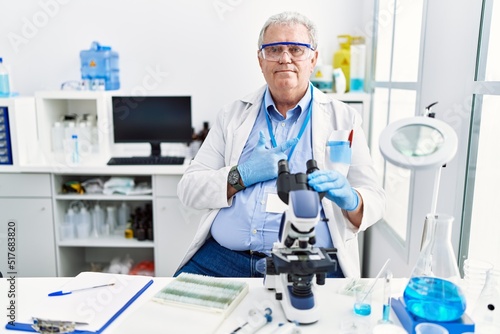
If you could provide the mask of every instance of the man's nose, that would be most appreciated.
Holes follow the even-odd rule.
[[[291,63],[291,57],[289,53],[287,52],[289,51],[283,51],[280,57],[279,62],[280,63]]]

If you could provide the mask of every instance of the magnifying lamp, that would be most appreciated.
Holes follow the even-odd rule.
[[[420,116],[416,116],[399,120],[390,124],[382,131],[379,141],[379,146],[381,153],[386,160],[399,167],[416,170],[429,169],[435,169],[435,174],[434,187],[432,201],[431,213],[436,213],[437,197],[442,166],[451,160],[456,153],[458,142],[457,136],[453,128],[446,123],[432,117]]]

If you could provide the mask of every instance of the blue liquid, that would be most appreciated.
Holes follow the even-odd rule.
[[[9,80],[9,76],[6,74],[0,74],[0,97],[9,97],[10,93]]]
[[[389,321],[390,311],[391,309],[389,304],[384,304],[383,307],[383,315],[382,320],[387,322]]]
[[[351,78],[350,81],[350,91],[353,92],[363,92],[364,90],[364,79],[355,78]]]
[[[354,306],[354,313],[358,315],[365,316],[370,315],[371,313],[371,306],[370,304],[360,303],[355,303]]]
[[[416,316],[427,320],[441,322],[453,321],[459,319],[465,311],[466,307],[465,297],[458,286],[449,281],[433,277],[414,277],[409,282],[404,292],[404,299],[407,310]]]

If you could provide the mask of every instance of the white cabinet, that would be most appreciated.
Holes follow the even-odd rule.
[[[177,185],[182,175],[155,175],[154,224],[156,233],[155,260],[155,265],[157,276],[172,276],[180,263],[193,239],[199,223],[203,214],[207,212],[186,207],[178,200],[176,193]]]
[[[125,238],[124,229],[117,229],[108,236],[94,237],[92,234],[86,238],[64,239],[60,229],[62,223],[70,205],[80,202],[91,210],[97,202],[104,209],[109,206],[115,207],[117,212],[119,207],[124,201],[131,209],[132,214],[136,208],[144,209],[147,205],[152,206],[153,198],[152,194],[140,195],[126,195],[114,193],[109,195],[86,193],[82,194],[74,193],[62,193],[63,184],[70,181],[83,182],[90,179],[100,179],[105,183],[112,175],[53,174],[54,202],[54,218],[58,272],[58,276],[74,276],[84,270],[98,270],[106,267],[114,257],[123,259],[128,255],[136,264],[142,261],[154,261],[154,251],[156,240],[144,240],[140,241],[135,238],[129,239]],[[135,184],[146,183],[152,186],[152,176],[131,176],[121,175],[121,177],[134,178]]]
[[[142,261],[153,261],[155,265],[155,276],[172,276],[183,257],[193,239],[202,215],[206,212],[185,207],[179,201],[176,194],[177,185],[182,174],[168,175],[128,175],[134,178],[136,184],[143,182],[152,184],[152,195],[131,195],[75,194],[61,193],[62,186],[65,182],[72,181],[82,182],[92,178],[99,178],[106,180],[114,174],[110,173],[105,175],[71,174],[53,174],[54,210],[55,241],[57,257],[58,276],[73,276],[84,270],[90,270],[94,267],[101,268],[107,265],[111,259],[128,255],[133,259],[136,264]],[[122,233],[104,237],[94,237],[63,240],[59,229],[70,204],[76,201],[81,201],[91,208],[98,201],[102,207],[110,205],[117,206],[125,201],[131,208],[143,207],[148,204],[152,206],[153,214],[153,228],[154,240],[139,241],[135,239],[125,239]]]
[[[45,277],[56,276],[56,260],[54,244],[54,234],[50,179],[50,174],[1,173],[0,178],[0,243],[2,250],[0,254],[0,268],[4,275],[11,270],[7,267],[7,257],[15,259],[13,268],[19,277]],[[6,245],[11,245],[14,241],[15,254],[8,254]],[[9,226],[16,229],[8,229]]]

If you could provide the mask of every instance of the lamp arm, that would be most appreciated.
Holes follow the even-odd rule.
[[[434,177],[434,186],[432,195],[431,210],[431,214],[435,215],[436,213],[438,196],[439,188],[441,173],[443,167],[439,167],[438,169],[437,167]]]

